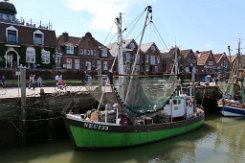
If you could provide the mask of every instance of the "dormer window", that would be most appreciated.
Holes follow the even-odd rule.
[[[66,45],[65,48],[66,54],[74,54],[74,46],[68,45]]]
[[[135,48],[135,44],[133,43],[134,42],[130,43],[130,49],[134,49]]]
[[[9,26],[6,30],[6,32],[7,42],[11,44],[15,44],[18,43],[18,31],[15,27],[11,26],[10,28]]]
[[[38,30],[34,32],[33,36],[34,44],[37,45],[44,45],[44,34],[39,30]]]
[[[151,50],[154,51],[156,50],[155,46],[151,46]]]
[[[108,52],[106,48],[102,48],[101,51],[101,57],[108,57]]]

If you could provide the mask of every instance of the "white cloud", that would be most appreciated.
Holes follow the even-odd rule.
[[[88,20],[89,24],[89,27],[96,30],[109,31],[115,19],[118,15],[119,12],[126,13],[134,4],[139,3],[145,2],[146,1],[138,0],[67,0],[67,5],[71,10],[81,12],[88,12],[93,17],[89,18],[81,17],[81,21],[83,19],[90,19]]]

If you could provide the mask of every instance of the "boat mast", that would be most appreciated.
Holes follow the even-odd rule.
[[[141,35],[140,41],[139,44],[135,58],[132,68],[131,73],[132,77],[131,75],[130,78],[129,84],[127,90],[126,96],[125,99],[125,103],[127,103],[127,101],[126,101],[128,98],[129,93],[131,86],[132,81],[135,70],[136,65],[138,58],[142,43],[145,31],[147,24],[147,23],[152,21],[152,8],[151,6],[147,6],[145,9],[146,12],[147,10],[147,12],[143,28]]]
[[[116,18],[115,22],[117,26],[118,40],[117,46],[118,48],[118,56],[117,54],[118,62],[118,68],[119,84],[119,90],[118,92],[120,93],[120,97],[122,100],[123,102],[125,99],[125,77],[124,75],[126,74],[125,69],[123,53],[123,39],[122,32],[123,34],[122,27],[122,13],[119,13],[119,17]],[[126,30],[125,28],[124,30]]]

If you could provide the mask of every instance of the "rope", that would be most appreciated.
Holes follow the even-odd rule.
[[[24,134],[21,130],[17,128],[15,124],[11,121],[8,122],[22,135],[24,135]]]
[[[152,20],[151,23],[152,23],[154,28],[153,28],[157,33],[159,35],[157,35],[160,39],[166,48],[167,49],[168,49],[167,45],[162,38],[154,23],[153,22]]]
[[[114,26],[114,22],[113,22],[111,27],[103,43],[104,44],[105,44],[108,38],[111,33],[112,30]]]

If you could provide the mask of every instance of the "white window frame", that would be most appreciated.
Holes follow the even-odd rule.
[[[76,59],[74,60],[75,64],[76,65],[74,65],[76,70],[79,70],[80,68],[80,59]]]
[[[68,69],[72,69],[72,58],[66,58],[66,68]]]
[[[106,48],[102,48],[101,51],[101,57],[108,57],[108,50]]]
[[[150,60],[150,64],[156,64],[156,56],[155,55],[151,55]]]
[[[13,26],[9,26],[11,27],[6,28],[6,34],[7,42],[9,42],[8,33],[8,31],[15,31],[16,33],[16,43],[18,43],[18,29]],[[11,42],[10,41],[10,43],[11,43]]]
[[[149,55],[145,55],[145,63],[149,63]]]
[[[92,69],[92,65],[91,61],[87,61],[86,60],[85,65],[87,68],[86,70],[91,70]]]
[[[74,54],[74,46],[70,45],[65,45],[65,50],[66,54]]]
[[[41,53],[42,63],[45,64],[50,64],[50,51],[47,51],[43,49],[42,48]]]
[[[104,61],[103,64],[103,70],[106,70],[104,71],[108,70],[108,61]]]
[[[26,52],[26,63],[36,63],[36,53],[35,48],[31,47],[27,47]]]
[[[97,60],[96,63],[96,68],[97,70],[101,70],[101,60]]]
[[[33,43],[36,45],[44,45],[44,33],[42,32],[43,31],[37,30],[33,32]],[[42,36],[41,41],[42,42],[38,42],[36,38],[36,34],[39,35],[41,35]]]

